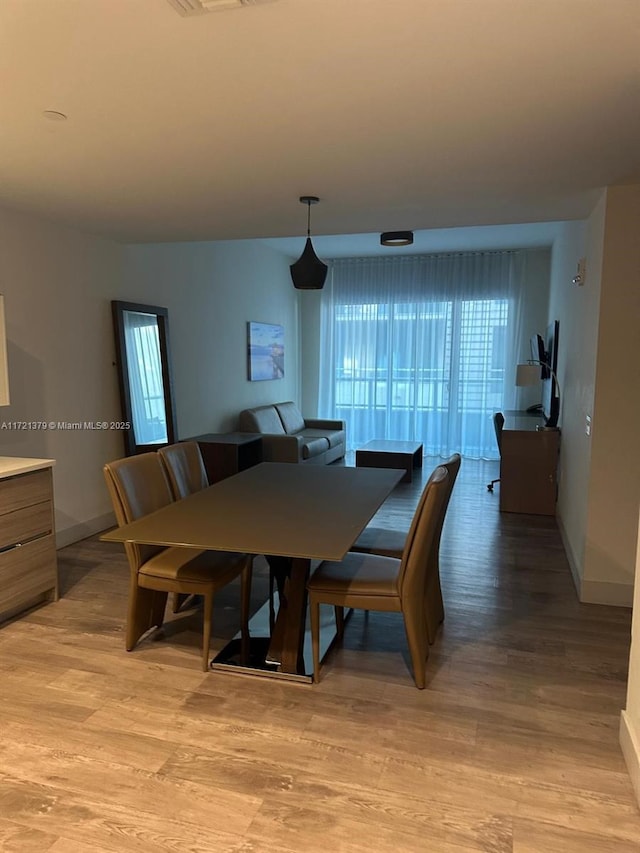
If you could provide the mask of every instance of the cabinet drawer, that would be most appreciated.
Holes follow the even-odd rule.
[[[52,499],[52,484],[51,469],[44,469],[0,480],[0,515]]]
[[[25,542],[38,536],[52,533],[52,505],[50,500],[32,506],[28,506],[0,516],[0,551],[9,546]]]
[[[52,534],[22,546],[0,553],[0,613],[13,609],[42,597],[45,592],[55,593],[57,586],[57,570],[55,538]]]

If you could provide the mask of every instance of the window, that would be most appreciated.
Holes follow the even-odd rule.
[[[429,432],[428,421],[437,418],[442,421],[462,415],[480,421],[501,407],[505,364],[505,334],[508,316],[508,300],[478,300],[474,301],[355,306],[343,304],[337,308],[335,318],[336,355],[334,372],[335,390],[335,416],[349,421],[352,440],[357,446],[370,439],[371,411],[375,413],[378,437],[399,438],[424,441]],[[427,446],[424,452],[435,453],[435,447]]]
[[[426,455],[446,455],[457,450],[469,456],[496,458],[497,449],[491,420],[494,412],[503,408],[508,363],[512,358],[509,342],[514,319],[514,300],[510,295],[509,253],[487,255],[414,258],[411,264],[393,266],[375,259],[363,259],[362,264],[335,261],[334,283],[323,304],[320,414],[346,419],[349,447],[357,447],[376,437],[423,442]]]

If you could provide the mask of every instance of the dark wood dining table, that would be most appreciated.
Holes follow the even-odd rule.
[[[139,519],[102,535],[104,541],[141,543],[208,550],[222,550],[289,558],[290,568],[273,630],[268,636],[254,637],[253,619],[250,625],[252,650],[242,661],[236,653],[221,654],[212,663],[213,669],[228,668],[244,672],[307,681],[312,679],[310,663],[304,656],[307,604],[306,586],[312,561],[338,561],[343,558],[372,517],[403,476],[403,470],[359,468],[266,462],[259,464]],[[263,619],[261,633],[265,634]]]

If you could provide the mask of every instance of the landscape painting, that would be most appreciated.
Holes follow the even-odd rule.
[[[284,377],[284,331],[283,326],[256,322],[248,322],[248,372],[250,381],[280,379]]]

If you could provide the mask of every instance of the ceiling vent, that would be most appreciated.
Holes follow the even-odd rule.
[[[272,2],[276,0],[166,0],[170,5],[183,16],[201,15],[208,12],[221,11],[251,6]]]

